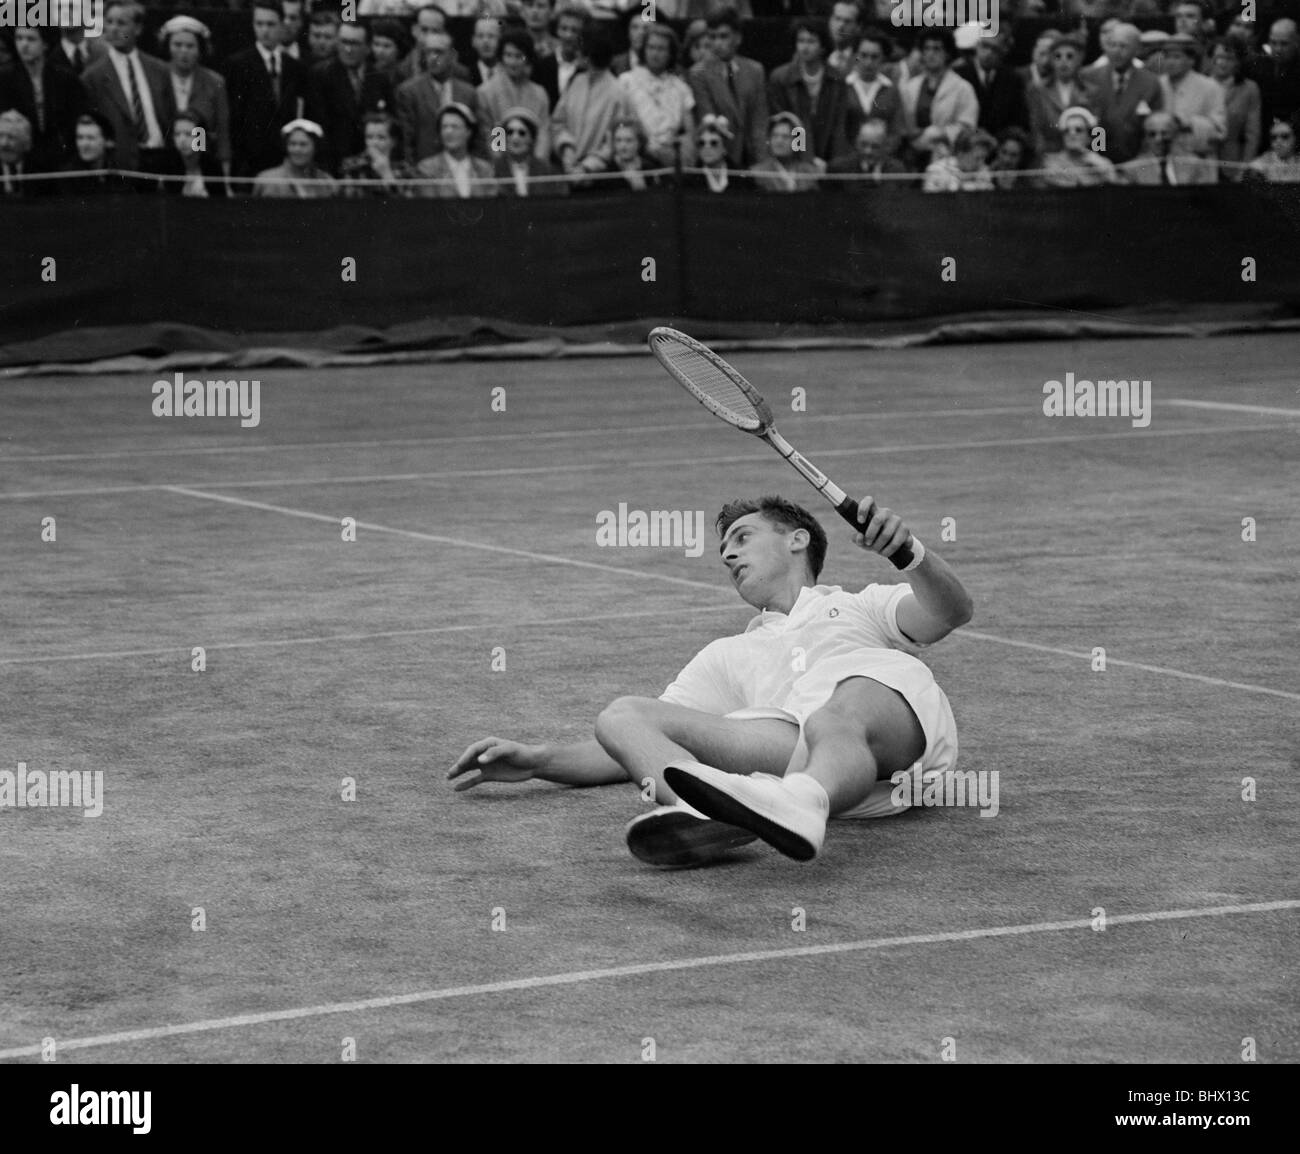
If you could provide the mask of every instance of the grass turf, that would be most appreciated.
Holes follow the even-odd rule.
[[[98,820],[59,810],[0,810],[0,1050],[132,1029],[656,962],[1018,925],[1295,898],[1296,799],[1295,418],[1172,406],[1176,398],[1300,410],[1288,340],[1250,339],[998,345],[878,353],[737,354],[739,365],[776,403],[783,432],[843,485],[891,505],[954,565],[976,598],[976,621],[927,655],[958,716],[964,769],[999,770],[1002,812],[992,821],[964,809],[832,827],[824,858],[803,868],[757,846],[722,868],[664,875],[639,865],[622,847],[622,825],[639,807],[629,786],[576,792],[538,783],[453,794],[442,772],[475,736],[580,741],[603,703],[622,693],[655,695],[709,638],[742,628],[749,612],[725,583],[711,539],[698,559],[672,548],[597,548],[596,514],[617,507],[714,511],[729,496],[776,490],[809,504],[833,534],[825,581],[856,587],[893,571],[851,549],[835,514],[769,452],[693,408],[650,359],[473,364],[328,373],[262,371],[262,425],[150,417],[150,380],[13,380],[2,389],[3,768],[104,770],[106,809]],[[654,1037],[658,1060],[937,1060],[945,1036],[968,1061],[1234,1061],[1249,1034],[1266,1062],[1300,1057],[1295,1001],[1285,984],[1294,951],[1294,910],[779,957],[239,1025],[76,1050],[78,1061],[336,1061],[346,1035],[363,1061],[641,1060],[643,1038]],[[1044,418],[1041,384],[1064,376],[1151,378],[1154,421]],[[783,389],[807,388],[807,413],[785,412]],[[343,516],[362,522],[355,544],[340,540]],[[39,540],[44,516],[57,517],[57,543]],[[189,670],[194,645],[207,647],[207,671]],[[343,777],[356,779],[357,802],[339,800]],[[1244,776],[1257,779],[1258,801],[1240,799]],[[956,518],[956,541],[939,540],[943,517]]]

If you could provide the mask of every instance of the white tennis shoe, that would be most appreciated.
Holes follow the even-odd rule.
[[[665,781],[681,799],[716,821],[751,831],[785,855],[800,861],[810,861],[818,855],[824,841],[830,805],[820,787],[808,789],[804,783],[792,788],[789,780],[762,773],[743,775],[727,773],[697,762],[682,762],[667,768],[664,773]]]
[[[626,827],[626,840],[629,851],[642,862],[666,869],[691,868],[711,863],[725,856],[730,850],[753,843],[758,837],[749,831],[709,819],[685,803],[680,802],[674,805],[659,806],[634,818]]]

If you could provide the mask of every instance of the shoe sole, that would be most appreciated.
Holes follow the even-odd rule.
[[[714,821],[703,821],[686,813],[666,815],[638,823],[629,830],[627,836],[628,849],[637,859],[647,864],[667,869],[689,868],[709,864],[733,849],[751,844],[758,838],[750,831]]]
[[[810,841],[751,809],[714,786],[673,767],[668,767],[664,772],[665,781],[680,798],[715,821],[748,830],[780,852],[797,861],[809,861],[817,856],[817,848]]]

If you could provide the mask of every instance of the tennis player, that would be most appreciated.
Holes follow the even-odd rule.
[[[957,732],[947,698],[916,654],[971,619],[973,601],[947,563],[913,537],[898,515],[866,498],[859,504],[857,546],[887,557],[909,542],[914,555],[903,584],[871,584],[857,594],[817,583],[829,545],[823,528],[808,511],[778,496],[729,503],[718,516],[721,560],[741,598],[759,611],[742,634],[715,640],[700,651],[659,698],[620,697],[598,716],[592,741],[565,746],[526,745],[491,737],[472,743],[448,773],[461,791],[489,781],[518,782],[534,778],[576,786],[631,781],[658,804],[627,825],[628,848],[638,859],[659,867],[680,868],[706,864],[760,838],[795,860],[812,860],[821,851],[829,817],[847,819],[889,816],[902,811],[892,795],[914,796],[895,787],[894,774],[941,773],[956,766]]]

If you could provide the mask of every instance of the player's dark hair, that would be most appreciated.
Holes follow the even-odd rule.
[[[815,581],[819,576],[823,567],[828,547],[827,535],[815,517],[805,509],[779,496],[770,495],[755,499],[742,499],[728,502],[718,515],[716,526],[720,538],[725,536],[734,522],[743,516],[758,513],[771,523],[787,531],[803,528],[809,533],[810,540],[806,554]]]

